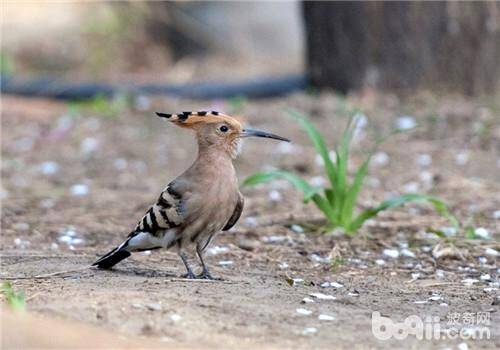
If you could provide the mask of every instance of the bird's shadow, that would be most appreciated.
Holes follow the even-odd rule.
[[[158,270],[154,269],[146,268],[135,268],[131,269],[113,269],[106,271],[109,273],[117,274],[121,275],[130,276],[146,277],[151,278],[167,278],[178,277],[178,274],[171,271]]]

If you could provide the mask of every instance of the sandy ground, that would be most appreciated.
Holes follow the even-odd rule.
[[[213,103],[167,99],[140,100],[133,108],[115,116],[102,116],[87,109],[73,115],[66,104],[3,96],[2,107],[2,223],[0,279],[10,280],[16,290],[25,290],[28,315],[42,316],[74,328],[96,327],[111,337],[101,336],[103,346],[116,344],[116,337],[147,347],[232,348],[453,348],[500,348],[498,269],[500,189],[499,162],[500,137],[499,108],[491,101],[470,101],[452,97],[440,100],[424,94],[401,101],[389,95],[366,94],[345,99],[330,94],[312,95],[298,94],[288,98],[237,103],[217,101]],[[401,116],[410,115],[422,126],[413,133],[395,137],[382,147],[384,154],[375,159],[360,202],[364,208],[388,196],[414,189],[444,198],[462,222],[486,229],[489,239],[465,239],[462,232],[443,240],[427,232],[447,225],[446,221],[425,205],[414,204],[384,213],[366,224],[355,238],[307,231],[308,223],[321,219],[319,213],[310,205],[304,205],[295,191],[282,182],[242,190],[247,200],[241,221],[232,230],[217,237],[206,257],[214,275],[223,280],[212,282],[188,281],[177,278],[184,270],[174,252],[158,251],[136,254],[110,271],[82,269],[122,240],[165,185],[191,163],[196,153],[192,136],[154,117],[153,110],[217,109],[246,116],[251,125],[292,138],[292,146],[248,140],[236,165],[241,179],[255,171],[273,167],[296,171],[312,181],[321,181],[322,167],[317,161],[304,133],[283,113],[283,107],[294,107],[310,115],[332,144],[345,122],[341,115],[347,104],[360,106],[371,123],[353,147],[353,164],[359,164],[369,144],[369,131],[387,132]],[[374,310],[398,323],[410,315],[438,317],[441,328],[450,327],[451,315],[488,314],[490,339],[445,339],[421,341],[410,335],[404,340],[377,341],[371,330]],[[44,344],[30,327],[16,326],[6,313],[1,326],[5,349]],[[449,247],[451,257],[436,259],[434,252]],[[64,270],[77,270],[42,279],[33,276]],[[49,338],[73,332],[58,332],[55,325],[44,334]],[[328,294],[332,300],[317,299],[312,293]],[[21,331],[23,339],[5,336]],[[77,340],[82,348],[90,346],[85,341]],[[459,327],[472,329],[474,325],[463,324]]]

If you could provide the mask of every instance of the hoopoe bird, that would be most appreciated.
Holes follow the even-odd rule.
[[[208,112],[202,111],[177,114],[155,113],[160,117],[164,118],[178,126],[194,130],[198,144],[198,155],[191,167],[167,185],[160,195],[156,203],[152,205],[123,243],[100,258],[92,265],[102,269],[108,269],[129,256],[134,252],[164,248],[176,248],[187,270],[182,277],[212,279],[203,257],[203,253],[216,234],[221,231],[227,231],[235,225],[243,211],[244,199],[239,190],[237,177],[233,163],[239,152],[242,138],[253,136],[273,139],[289,142],[289,140],[277,135],[253,129],[243,129],[242,125],[233,117],[214,111]],[[187,250],[194,245],[202,267],[202,273],[196,276],[189,265]]]

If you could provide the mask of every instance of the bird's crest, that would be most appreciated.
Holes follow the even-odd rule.
[[[190,112],[184,112],[177,114],[171,114],[156,112],[159,117],[165,118],[179,126],[184,127],[191,128],[196,125],[200,123],[219,123],[224,122],[228,124],[236,127],[241,129],[241,123],[235,118],[216,111],[202,111],[194,112],[188,111]]]

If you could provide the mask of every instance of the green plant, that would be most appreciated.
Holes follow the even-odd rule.
[[[70,111],[74,114],[81,114],[82,111],[88,111],[88,112],[107,117],[116,117],[125,110],[126,110],[130,103],[129,98],[123,94],[119,94],[110,99],[103,95],[98,95],[89,100],[75,101],[70,102],[68,106]]]
[[[24,292],[22,291],[18,293],[15,292],[12,287],[11,283],[7,282],[3,282],[1,290],[3,295],[5,296],[7,303],[12,309],[17,310],[24,310],[25,308],[25,299]]]
[[[305,130],[313,144],[316,151],[322,158],[325,166],[325,170],[331,186],[324,189],[310,185],[307,181],[292,173],[284,171],[273,171],[254,174],[245,179],[243,186],[255,185],[280,178],[288,181],[297,189],[303,193],[304,202],[312,201],[325,216],[328,222],[327,229],[341,228],[347,233],[351,234],[357,231],[366,221],[384,210],[403,205],[408,202],[423,201],[430,203],[437,211],[451,222],[454,226],[458,226],[458,222],[454,216],[449,213],[444,203],[437,198],[421,194],[406,194],[383,201],[379,205],[356,214],[355,209],[363,181],[367,174],[370,160],[380,144],[390,136],[402,131],[395,130],[385,137],[377,141],[365,160],[356,171],[352,179],[348,175],[348,165],[351,141],[358,122],[352,112],[339,143],[335,148],[335,162],[331,159],[324,138],[313,124],[304,116],[293,110],[287,111]]]

